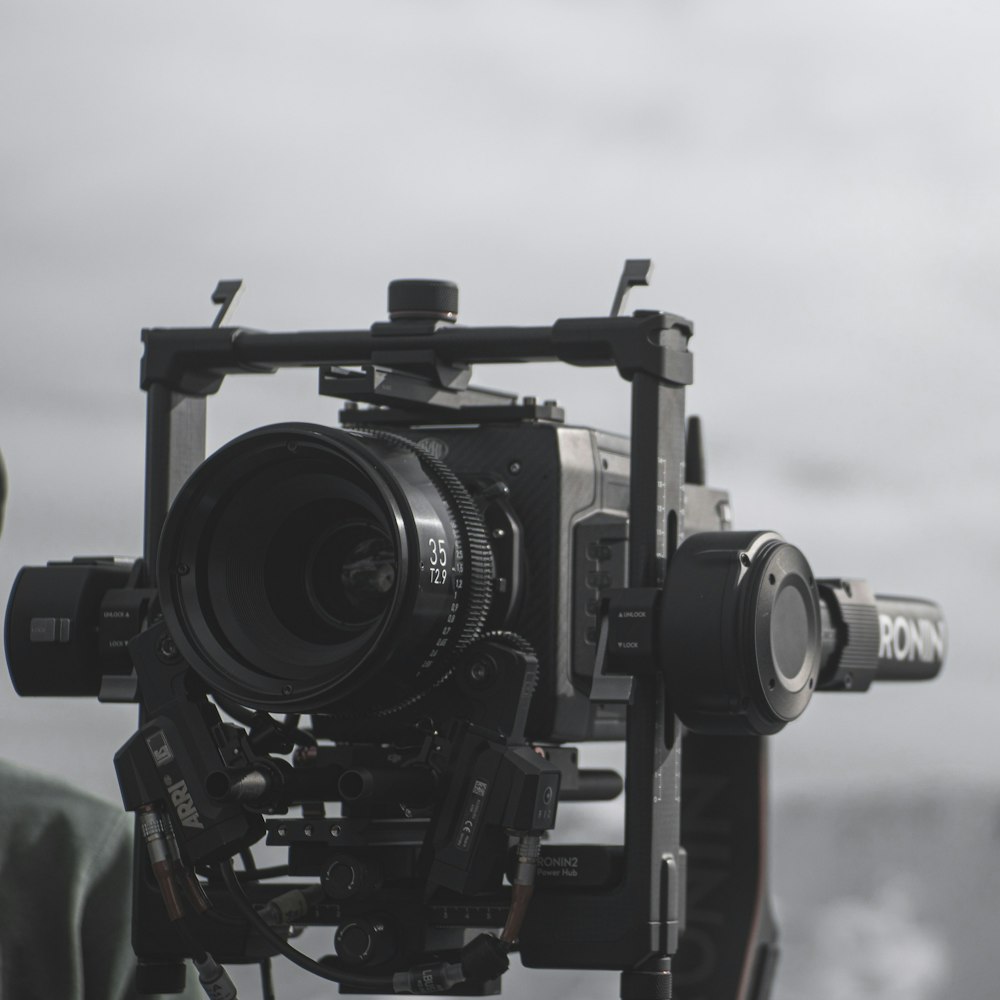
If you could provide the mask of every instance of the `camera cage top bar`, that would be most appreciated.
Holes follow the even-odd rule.
[[[346,366],[389,363],[389,367],[425,362],[430,356],[449,365],[560,361],[578,366],[615,366],[628,381],[639,371],[678,385],[689,385],[693,379],[692,356],[684,349],[665,343],[661,331],[676,329],[687,339],[693,334],[693,323],[679,316],[656,311],[637,311],[633,316],[561,319],[550,326],[463,327],[432,321],[399,320],[374,324],[369,330],[313,331],[270,333],[240,327],[156,328],[143,330],[144,352],[140,382],[143,390],[157,384],[186,395],[205,396],[216,392],[227,374],[266,373],[282,367]]]

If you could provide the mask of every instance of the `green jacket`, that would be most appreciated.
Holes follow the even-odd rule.
[[[129,1000],[136,996],[133,987],[135,960],[131,947],[131,918],[132,823],[129,814],[53,779],[0,761],[0,1000]],[[188,970],[188,995],[195,996],[197,978]]]

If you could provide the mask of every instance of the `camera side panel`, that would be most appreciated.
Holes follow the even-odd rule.
[[[459,428],[410,428],[404,433],[443,459],[463,481],[490,479],[504,482],[510,490],[510,499],[523,528],[526,555],[524,589],[513,627],[531,642],[539,656],[540,678],[528,723],[528,737],[542,742],[624,738],[624,707],[594,704],[577,686],[594,669],[596,612],[603,590],[624,586],[626,578],[628,479],[628,439],[587,429],[539,422],[498,424]]]

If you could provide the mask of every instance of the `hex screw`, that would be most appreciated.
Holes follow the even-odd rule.
[[[466,669],[466,676],[471,685],[476,688],[483,688],[492,683],[495,675],[495,665],[487,659],[478,659],[471,662]]]
[[[174,641],[170,635],[164,635],[159,641],[157,648],[157,652],[160,658],[167,661],[175,660],[178,655],[178,650]]]

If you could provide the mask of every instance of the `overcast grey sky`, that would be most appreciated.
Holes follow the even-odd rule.
[[[624,257],[654,258],[654,285],[631,300],[693,317],[696,380],[688,408],[705,419],[710,481],[731,490],[739,527],[777,529],[804,550],[817,573],[866,576],[881,590],[934,596],[946,606],[953,636],[947,674],[938,684],[819,699],[776,743],[775,791],[970,783],[1000,789],[1000,741],[992,734],[1000,693],[995,625],[999,588],[1000,409],[997,402],[1000,127],[999,8],[969,0],[803,4],[789,0],[677,2],[364,3],[7,3],[0,14],[0,440],[11,475],[11,497],[0,557],[0,592],[6,594],[18,566],[83,553],[139,550],[144,402],[137,386],[141,326],[208,323],[215,280],[240,276],[248,284],[232,318],[253,327],[284,329],[366,325],[383,314],[385,282],[396,276],[438,276],[459,282],[465,322],[537,322],[607,311]],[[83,784],[116,795],[108,758],[133,725],[127,709],[21,701],[2,691],[0,754],[71,770]],[[232,380],[208,408],[213,445],[267,419],[332,419],[332,406],[314,399],[312,376]],[[543,368],[481,372],[480,381],[561,399],[572,421],[625,430],[628,391],[606,372]]]

